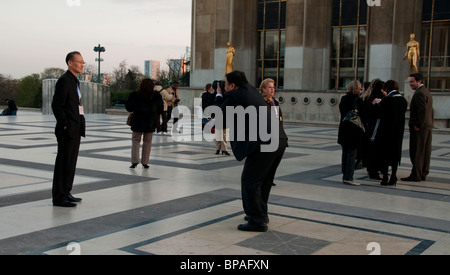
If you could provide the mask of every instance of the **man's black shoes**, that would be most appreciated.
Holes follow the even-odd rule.
[[[76,203],[81,202],[82,200],[81,198],[77,198],[73,197],[70,193],[68,197],[67,197],[69,202]]]
[[[238,226],[238,230],[244,231],[259,232],[265,232],[268,230],[268,226],[264,224],[265,225],[258,225],[247,223],[246,224],[242,224]]]
[[[244,219],[244,220],[248,222],[249,220],[250,222],[250,217],[249,216],[245,216]],[[270,218],[266,217],[265,222],[267,224],[269,224],[269,219]]]
[[[68,208],[72,208],[77,206],[78,205],[67,200],[64,201],[58,202],[53,202],[53,206],[60,207]]]
[[[59,207],[70,208],[76,207],[78,205],[75,203],[78,203],[82,201],[82,199],[80,198],[75,198],[70,193],[66,200],[59,201],[55,201],[53,202],[53,206]]]

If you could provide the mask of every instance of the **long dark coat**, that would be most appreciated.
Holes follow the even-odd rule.
[[[133,132],[148,133],[155,132],[156,126],[156,118],[163,112],[164,108],[162,97],[159,93],[155,92],[151,100],[140,98],[137,92],[131,93],[127,102],[126,107],[127,111],[132,112],[133,116],[131,122],[131,129]]]
[[[405,98],[398,92],[395,92],[384,98],[380,104],[380,123],[375,140],[375,144],[377,149],[381,154],[382,161],[389,166],[400,164],[402,155],[402,149],[405,127],[405,116],[408,104]]]

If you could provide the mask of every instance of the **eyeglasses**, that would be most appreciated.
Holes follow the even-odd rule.
[[[78,63],[83,65],[87,63],[83,61],[74,61],[72,62]]]

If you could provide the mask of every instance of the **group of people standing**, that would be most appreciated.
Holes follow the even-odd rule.
[[[214,94],[209,85],[204,96],[222,111],[224,121],[229,107],[255,107],[259,127],[266,123],[268,134],[258,131],[256,140],[249,137],[254,135],[250,132],[252,120],[247,116],[243,119],[244,129],[237,129],[237,123],[233,123],[231,146],[235,158],[239,161],[245,161],[240,179],[243,205],[246,223],[238,225],[238,230],[264,232],[268,230],[268,202],[275,175],[288,145],[288,138],[284,130],[283,117],[278,100],[274,97],[275,89],[275,80],[265,79],[260,86],[260,91],[250,85],[244,73],[236,71],[227,74],[224,82],[216,86]],[[407,102],[399,91],[398,83],[391,80],[385,83],[375,79],[369,86],[363,98],[361,98],[362,84],[357,81],[351,82],[340,104],[341,117],[345,117],[349,111],[356,108],[364,124],[365,131],[340,126],[338,141],[343,147],[342,164],[343,180],[345,184],[358,185],[353,178],[356,160],[359,152],[366,163],[371,177],[376,178],[382,173],[382,185],[395,185],[397,181],[396,172],[401,159]],[[67,54],[66,61],[69,70],[58,80],[52,105],[57,122],[55,130],[58,146],[53,185],[53,205],[63,207],[75,207],[82,199],[71,195],[81,137],[85,137],[86,127],[82,102],[82,95],[77,77],[82,71],[85,63],[79,51]],[[130,94],[126,107],[132,114],[131,120],[132,140],[132,169],[141,162],[145,168],[149,168],[150,151],[154,132],[167,132],[167,122],[170,118],[172,110],[179,100],[176,83],[166,90],[162,88],[161,84],[150,79],[144,79],[137,90]],[[433,123],[432,98],[430,92],[422,85],[423,79],[420,74],[411,74],[410,79],[410,87],[416,91],[411,103],[411,115],[409,124],[411,135],[410,153],[413,166],[411,174],[405,181],[424,181],[429,172]],[[273,151],[267,152],[262,147],[275,141],[277,145]],[[139,153],[142,137],[144,144],[141,160]],[[270,134],[271,141],[265,140],[261,135]],[[236,137],[244,130],[244,141]],[[261,111],[266,109],[270,116],[262,115]],[[388,167],[393,167],[389,180]],[[220,125],[230,125],[225,121]]]
[[[399,84],[393,80],[385,82],[379,79],[375,79],[370,83],[365,83],[363,88],[361,82],[353,81],[348,85],[347,93],[342,99],[340,105],[341,121],[339,129],[338,142],[342,147],[342,162],[343,184],[356,186],[361,185],[353,180],[354,171],[360,162],[366,167],[370,178],[376,180],[381,180],[381,186],[396,186],[398,180],[397,175],[398,167],[401,163],[408,102],[401,94],[399,90]],[[411,100],[409,125],[410,133],[410,156],[413,167],[410,176],[400,180],[405,181],[424,181],[429,173],[433,123],[433,107],[432,94],[423,86],[423,75],[415,73],[410,75],[409,80],[410,87],[416,92]],[[363,130],[356,127],[349,127],[343,122],[343,118],[347,116],[348,112],[356,109],[359,116],[364,126]],[[389,168],[391,169],[389,178]]]
[[[162,83],[159,81],[155,81],[154,91],[160,94],[162,98],[164,107],[162,113],[157,117],[156,122],[156,129],[155,133],[158,135],[171,135],[168,131],[168,122],[171,120],[173,111],[180,101],[178,91],[179,83],[175,81],[169,88],[165,89],[162,87]],[[174,117],[174,125],[178,120],[178,118]]]

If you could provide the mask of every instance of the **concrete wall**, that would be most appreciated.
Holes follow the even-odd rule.
[[[110,108],[111,102],[111,94],[109,86],[101,85],[96,83],[88,82],[80,82],[80,88],[82,95],[82,103],[86,114],[106,113],[106,109]],[[55,90],[55,86],[57,81],[56,79],[52,79],[43,81],[42,102],[42,113],[45,115],[53,114],[51,106]]]
[[[286,121],[289,122],[297,122],[319,124],[337,124],[339,121],[339,102],[344,93],[332,91],[328,92],[318,92],[296,91],[284,90],[276,93],[276,97],[285,99],[281,104],[281,108]],[[194,99],[199,99],[203,90],[190,88],[180,88],[179,93],[181,101],[180,104],[187,107],[191,110],[192,115],[194,115],[196,103],[201,104],[201,102]]]
[[[441,93],[433,93],[434,116],[435,120],[435,128],[441,129],[446,128],[450,128],[450,109],[447,107],[450,106],[450,94],[448,93],[443,92]]]
[[[346,93],[343,91],[313,91],[281,90],[276,93],[276,98],[282,98],[285,100],[281,104],[281,108],[286,122],[291,123],[306,123],[322,125],[338,125],[340,120],[339,104],[341,99]],[[433,93],[435,116],[435,128],[440,129],[446,129],[450,128],[450,111],[447,106],[450,106],[450,93]],[[191,109],[191,114],[196,116],[196,103],[202,103],[194,100],[200,97],[203,90],[191,88],[180,88],[179,93],[181,101],[180,104]],[[410,104],[411,96],[409,91],[405,91],[405,97]]]

